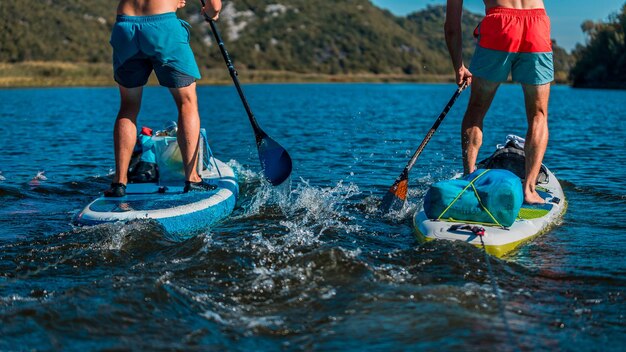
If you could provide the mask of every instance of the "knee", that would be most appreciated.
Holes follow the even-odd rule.
[[[547,112],[542,111],[538,111],[529,116],[529,127],[534,128],[547,128],[548,122],[548,116]]]
[[[481,99],[472,99],[469,103],[466,113],[464,117],[464,124],[469,125],[475,125],[482,126],[482,123],[491,103]]]
[[[189,93],[187,94],[181,94],[178,100],[179,109],[186,109],[184,110],[197,108],[197,97],[195,94]]]
[[[540,111],[542,110],[535,112],[533,119],[536,120],[543,121],[547,121],[548,116],[547,111]]]
[[[122,102],[118,115],[118,120],[123,119],[128,119],[132,121],[133,122],[135,122],[139,113],[140,109],[140,108],[139,104],[130,103],[126,103]]]
[[[478,112],[485,111],[489,108],[490,104],[490,101],[472,96],[473,99],[470,99],[470,101],[468,105],[468,111],[474,112]]]
[[[479,111],[473,110],[469,107],[465,114],[462,122],[462,126],[463,130],[467,130],[482,129],[485,114]]]

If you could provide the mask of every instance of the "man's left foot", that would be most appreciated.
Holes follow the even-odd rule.
[[[114,198],[120,197],[124,197],[126,194],[126,185],[121,183],[112,183],[110,188],[108,190],[104,191],[104,196],[107,197],[116,197]]]
[[[211,191],[217,189],[217,186],[212,184],[206,183],[203,179],[202,181],[196,182],[185,181],[184,193],[196,191]]]

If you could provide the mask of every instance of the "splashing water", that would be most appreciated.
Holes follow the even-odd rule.
[[[0,105],[9,144],[16,153],[5,153],[2,168],[11,172],[0,186],[0,349],[68,350],[125,349],[209,350],[213,349],[314,350],[433,350],[507,350],[511,348],[498,313],[482,251],[467,244],[437,241],[420,244],[414,236],[411,221],[430,184],[453,176],[459,171],[458,128],[468,95],[462,96],[427,147],[411,175],[408,201],[401,213],[383,218],[377,212],[382,197],[409,157],[404,153],[432,124],[432,116],[447,100],[454,85],[247,85],[255,110],[294,158],[294,179],[279,190],[268,186],[260,175],[256,149],[232,87],[198,87],[201,96],[222,96],[220,114],[212,114],[205,105],[201,112],[228,133],[215,133],[212,141],[218,154],[227,156],[239,176],[240,196],[232,217],[183,242],[172,242],[157,223],[145,220],[72,229],[71,217],[110,183],[113,161],[110,130],[91,127],[109,125],[117,108],[115,88],[0,90],[1,100],[14,103]],[[620,125],[625,92],[578,90],[554,86],[551,95],[551,140],[545,161],[563,183],[571,207],[561,226],[534,240],[506,259],[491,261],[505,303],[506,315],[522,350],[582,350],[626,345],[624,334],[624,237],[625,209],[624,158],[605,138],[605,124]],[[487,147],[526,127],[522,92],[517,86],[501,86],[490,111],[492,122],[483,131]],[[158,103],[170,98],[167,90],[145,87],[144,124],[154,124],[178,113]],[[17,140],[24,122],[56,126],[29,145]],[[77,103],[94,107],[88,124],[78,124],[58,116],[75,116]],[[624,140],[624,130],[617,129],[614,140]],[[72,158],[53,158],[49,155],[66,155]]]
[[[301,240],[305,238],[317,240],[322,235],[326,233],[330,234],[342,232],[350,233],[361,231],[361,226],[354,224],[349,224],[356,219],[350,216],[344,207],[349,199],[361,194],[359,187],[353,184],[344,185],[342,180],[334,187],[317,188],[313,187],[305,180],[301,180],[301,184],[290,194],[290,201],[283,203],[283,211],[288,219],[298,219],[294,221],[285,220],[280,223],[289,229],[289,233],[296,239]]]
[[[36,175],[30,180],[28,184],[32,187],[36,187],[40,185],[40,181],[46,181],[48,180],[46,176],[44,175],[45,171],[38,171]]]

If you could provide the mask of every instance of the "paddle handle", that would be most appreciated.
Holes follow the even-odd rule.
[[[249,119],[255,134],[257,144],[260,144],[262,139],[266,135],[257,122],[245,96],[239,81],[237,72],[227,50],[226,49],[223,41],[215,23],[206,13],[203,13],[205,19],[210,25],[211,29],[218,44],[221,53],[224,59],[229,72]],[[203,7],[205,6],[205,0],[201,0]]]
[[[468,85],[466,81],[457,89],[442,112],[432,126],[407,165],[402,173],[407,176],[409,172],[412,169],[418,158],[448,113],[456,101],[463,91]]]

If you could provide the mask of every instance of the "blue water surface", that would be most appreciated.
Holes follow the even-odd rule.
[[[461,172],[459,127],[469,94],[464,92],[411,171],[410,201],[403,213],[382,218],[376,211],[381,200],[456,88],[448,84],[282,84],[244,86],[249,101],[263,128],[290,152],[295,165],[290,186],[275,190],[262,181],[252,130],[236,93],[231,86],[198,87],[201,116],[215,154],[238,169],[241,194],[235,213],[226,221],[183,243],[171,242],[158,223],[144,221],[80,228],[72,226],[72,217],[109,185],[114,167],[112,129],[120,99],[116,88],[0,89],[0,233],[0,350],[170,349],[227,350],[415,350],[621,350],[626,343],[626,262],[623,254],[626,250],[626,91],[580,90],[554,85],[550,103],[550,144],[544,161],[562,182],[570,207],[561,225],[504,259],[490,259],[500,287],[512,338],[503,322],[481,250],[462,243],[436,242],[421,245],[412,232],[411,219],[429,185]],[[509,134],[525,135],[526,123],[521,87],[502,85],[485,122],[483,158]],[[159,130],[177,114],[167,89],[147,87],[139,123]]]

